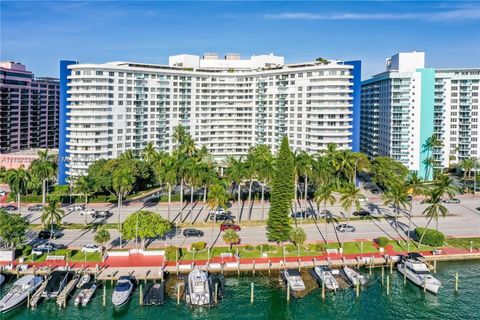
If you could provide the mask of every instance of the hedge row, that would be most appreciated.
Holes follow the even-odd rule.
[[[417,240],[419,241],[424,233],[425,231],[425,234],[421,243],[434,247],[444,246],[445,235],[443,233],[433,229],[428,229],[421,227],[417,227],[415,230]]]

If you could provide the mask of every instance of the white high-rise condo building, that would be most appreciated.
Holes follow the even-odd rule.
[[[114,158],[128,150],[139,152],[151,141],[158,150],[171,151],[174,146],[172,135],[175,127],[181,124],[186,127],[198,145],[204,145],[218,161],[230,155],[237,156],[245,155],[251,146],[265,143],[275,152],[282,136],[288,136],[293,149],[301,149],[312,153],[325,149],[328,143],[336,143],[340,149],[359,150],[360,61],[316,61],[285,65],[283,56],[261,55],[242,60],[237,54],[228,54],[222,60],[215,54],[205,54],[202,58],[194,55],[178,55],[169,57],[169,65],[159,65],[124,62],[113,62],[102,64],[79,64],[73,61],[61,61],[61,76],[60,148],[59,181],[65,183],[65,177],[83,175],[93,161],[103,158]]]
[[[480,69],[441,69],[425,68],[425,54],[421,52],[397,53],[386,61],[386,71],[362,82],[361,99],[361,133],[360,150],[372,156],[388,156],[404,164],[412,171],[417,171],[422,177],[431,178],[433,173],[432,167],[439,168],[448,167],[451,160],[458,161],[469,156],[478,157],[478,101],[480,74]],[[442,145],[431,149],[426,147],[427,138],[435,135]]]

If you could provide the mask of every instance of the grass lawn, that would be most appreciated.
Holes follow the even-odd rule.
[[[63,256],[68,257],[68,261],[75,262],[101,262],[101,253],[84,253],[79,250],[61,249],[54,251],[47,255],[53,256]],[[25,262],[43,262],[46,260],[47,254],[46,253],[40,256],[36,255],[32,261],[32,255],[27,256]]]
[[[448,238],[445,240],[445,244],[452,247],[466,249],[470,249],[471,242],[472,242],[473,248],[480,248],[480,237],[475,237],[477,238]]]

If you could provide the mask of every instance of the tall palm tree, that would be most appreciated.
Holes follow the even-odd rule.
[[[237,184],[237,195],[238,219],[240,223],[241,201],[241,184],[246,175],[246,170],[244,162],[242,160],[242,156],[238,159],[230,155],[226,160],[225,165],[226,163],[226,176],[230,184]]]
[[[49,201],[48,205],[43,207],[43,212],[41,218],[42,223],[45,227],[46,225],[50,225],[51,232],[50,235],[50,242],[51,242],[53,234],[54,225],[61,225],[61,221],[64,215],[64,211],[60,208],[60,204],[57,199],[53,198],[50,198]]]
[[[441,198],[442,198],[446,195],[450,198],[454,197],[459,191],[459,188],[451,177],[443,174],[439,174],[432,187],[433,187],[435,192],[438,193]]]
[[[203,174],[202,176],[202,163],[197,161],[198,160],[194,158],[190,158],[186,164],[186,182],[190,187],[190,212],[192,223],[193,221],[193,206],[194,188],[200,186],[202,183]]]
[[[315,191],[314,198],[315,203],[316,201],[317,207],[317,211],[320,218],[320,212],[319,208],[321,203],[323,202],[324,206],[325,222],[325,229],[326,233],[325,237],[325,241],[327,244],[328,236],[328,226],[329,216],[326,208],[327,204],[333,205],[334,204],[336,200],[333,194],[333,188],[329,185],[323,185]]]
[[[45,204],[46,198],[47,182],[56,176],[57,166],[53,155],[48,153],[48,150],[39,150],[38,153],[38,158],[32,162],[30,166],[30,170],[31,174],[35,176],[42,181],[42,204]]]
[[[316,160],[312,164],[312,169],[313,177],[314,181],[317,187],[323,185],[328,185],[333,186],[334,184],[335,178],[333,166],[331,166],[329,158],[325,156],[317,156]]]
[[[173,141],[173,142],[179,144],[177,145],[181,145],[182,144],[187,133],[185,127],[182,125],[180,124],[174,128],[173,137],[172,135]]]
[[[213,184],[209,190],[208,195],[207,205],[210,210],[215,210],[218,208],[223,208],[227,212],[228,197],[225,186],[219,181],[217,183]],[[213,234],[214,227],[216,223],[216,214],[214,214],[212,229],[212,236]]]
[[[409,207],[408,226],[408,235],[410,238],[411,230],[411,222],[413,207],[413,199],[414,197],[423,193],[425,189],[424,187],[424,183],[423,179],[419,176],[417,172],[413,172],[408,178],[405,184],[405,187],[410,195],[412,196],[411,203]]]
[[[350,150],[342,150],[337,153],[337,156],[335,162],[335,168],[338,173],[343,176],[349,181],[353,180],[355,161],[357,160],[354,155]]]
[[[155,148],[155,146],[153,142],[149,142],[142,151],[142,157],[145,162],[149,165],[152,165],[158,158],[158,153]]]
[[[172,188],[177,182],[177,170],[176,161],[174,157],[170,155],[166,155],[162,160],[162,161],[157,163],[154,168],[155,174],[159,183],[163,183],[167,184],[168,190],[168,220],[171,221],[171,200]]]
[[[88,197],[96,192],[97,190],[94,180],[90,176],[86,175],[88,176],[82,176],[75,180],[74,188],[75,192],[77,192],[83,195],[85,199],[85,205],[89,204],[88,203]],[[85,226],[87,223],[87,214],[85,214]]]
[[[428,137],[423,146],[422,151],[427,153],[425,162],[424,163],[426,167],[425,175],[424,179],[427,180],[429,179],[429,171],[432,166],[433,168],[434,162],[432,157],[431,159],[431,152],[432,154],[436,147],[437,148],[442,146],[442,141],[434,134],[429,137]]]
[[[132,173],[130,168],[118,167],[113,173],[112,181],[113,187],[117,195],[117,199],[118,201],[117,205],[118,215],[118,222],[120,233],[120,247],[122,247],[122,235],[121,229],[122,231],[121,214],[121,207],[123,203],[123,198],[127,196],[130,191],[132,190],[135,179]]]
[[[274,163],[274,158],[269,147],[266,145],[259,145],[255,147],[255,159],[256,164],[255,167],[256,171],[256,175],[260,182],[261,186],[261,208],[262,216],[261,220],[263,221],[265,216],[265,186],[270,182],[273,177]]]
[[[308,185],[309,177],[311,177],[313,170],[313,157],[305,151],[301,151],[299,154],[298,158],[298,162],[296,162],[296,163],[298,174],[304,177],[304,199],[305,207],[307,207]]]
[[[257,178],[258,165],[257,160],[256,152],[255,148],[250,148],[250,149],[245,159],[246,174],[246,178],[247,178],[249,182],[248,195],[248,204],[252,203],[251,202],[251,198],[253,181]],[[249,221],[251,217],[249,215]]]
[[[26,193],[28,184],[29,178],[28,172],[24,170],[23,166],[17,169],[11,169],[7,171],[6,178],[11,190],[16,194],[17,198],[17,204],[18,210],[20,213],[20,200],[21,194]]]
[[[425,234],[428,227],[432,220],[436,220],[436,229],[438,232],[438,219],[440,215],[444,217],[448,214],[448,210],[442,203],[442,195],[434,190],[428,191],[428,197],[422,202],[429,205],[423,212],[429,219],[425,227],[425,229],[419,241],[419,248],[422,243]]]
[[[399,212],[402,208],[404,210],[411,206],[411,204],[408,200],[408,193],[404,185],[399,184],[395,184],[386,191],[382,197],[384,201],[384,205],[387,206],[392,205],[395,210],[395,228],[397,232],[398,239],[397,242],[400,243],[400,234],[398,224],[398,218]]]
[[[360,210],[360,203],[361,193],[360,189],[356,187],[352,184],[348,184],[347,186],[342,189],[341,194],[340,202],[342,207],[347,213],[347,226],[349,222],[352,206],[356,211]],[[345,241],[345,232],[343,238],[341,245],[342,249]]]
[[[461,160],[457,166],[463,170],[463,177],[464,183],[466,183],[467,177],[470,178],[472,169],[474,168],[476,163],[476,159],[472,157],[468,158],[466,158]]]

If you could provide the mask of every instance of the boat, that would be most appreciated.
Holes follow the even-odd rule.
[[[43,277],[31,275],[27,275],[22,277],[14,283],[12,287],[9,291],[0,301],[0,313],[5,313],[22,304],[28,297],[31,294],[43,283]]]
[[[80,288],[84,286],[85,284],[89,283],[91,279],[91,275],[87,273],[85,273],[81,278],[78,283],[77,282],[76,288]]]
[[[188,276],[188,281],[186,289],[186,300],[189,305],[196,306],[207,306],[211,305],[211,293],[210,282],[208,278],[208,273],[199,269],[195,269],[190,272]]]
[[[85,306],[87,305],[93,296],[97,288],[98,287],[96,283],[87,283],[82,286],[80,291],[78,295],[76,297],[74,303],[75,306],[81,306],[79,305]]]
[[[120,277],[114,290],[112,297],[112,303],[113,303],[115,307],[120,307],[127,303],[132,294],[134,285],[130,276],[124,276]]]
[[[284,271],[285,282],[286,281],[288,286],[290,286],[290,287],[293,292],[297,292],[305,290],[305,285],[301,277],[301,276],[300,272],[296,269],[288,269]]]
[[[51,273],[47,281],[48,281],[47,285],[42,293],[41,297],[48,299],[52,299],[57,298],[63,289],[67,284],[71,274],[71,272],[67,271],[56,270]]]
[[[346,266],[342,268],[342,270],[344,274],[349,281],[351,285],[355,287],[358,285],[365,285],[367,280],[365,276],[362,275],[358,272],[353,269]]]
[[[335,291],[339,289],[339,285],[333,274],[333,270],[329,267],[325,265],[321,265],[323,266],[318,266],[314,268],[314,273],[318,278],[321,283],[324,283],[325,287],[329,290],[333,290]]]
[[[1,274],[0,275],[0,286],[4,283],[5,279],[5,276]]]
[[[441,282],[437,279],[431,275],[430,271],[426,264],[417,257],[410,256],[404,258],[398,263],[397,267],[398,271],[412,282],[418,286],[425,289],[430,292],[436,294],[441,286]]]

